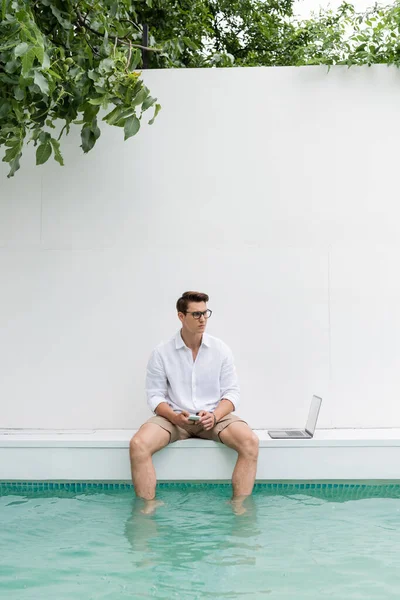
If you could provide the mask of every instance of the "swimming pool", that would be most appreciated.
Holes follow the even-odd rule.
[[[0,487],[0,589],[3,600],[118,599],[122,598],[197,599],[209,598],[244,599],[273,598],[302,600],[307,598],[374,599],[399,598],[400,591],[400,485],[376,485],[276,484],[258,485],[246,504],[247,512],[241,516],[233,515],[229,502],[230,485],[165,484],[159,486],[158,496],[164,503],[153,516],[142,515],[142,502],[134,500],[131,486],[106,484],[57,484],[18,484],[2,483]]]

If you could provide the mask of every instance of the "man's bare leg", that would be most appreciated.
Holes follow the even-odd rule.
[[[243,506],[244,501],[252,492],[256,475],[259,445],[259,439],[245,422],[234,422],[224,429],[220,434],[220,438],[223,443],[238,452],[238,458],[232,476],[232,485],[233,489],[232,504],[235,514],[243,514],[246,510]]]
[[[156,483],[156,475],[152,459],[152,455],[167,445],[170,440],[170,433],[158,425],[153,423],[145,423],[132,438],[130,442],[130,455],[132,479],[136,495],[145,501],[145,506],[142,512],[149,514],[153,512],[161,503],[155,499]]]

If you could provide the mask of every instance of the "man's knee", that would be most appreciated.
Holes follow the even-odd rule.
[[[151,449],[150,445],[144,436],[139,432],[130,440],[130,455],[132,459],[136,460],[145,459],[151,456]]]
[[[251,460],[257,460],[259,451],[259,437],[251,430],[245,434],[240,442],[238,450],[239,454]]]
[[[168,444],[170,440],[170,433],[157,425],[145,423],[132,438],[130,442],[130,456],[136,460],[144,460],[152,456],[156,452],[160,450]]]

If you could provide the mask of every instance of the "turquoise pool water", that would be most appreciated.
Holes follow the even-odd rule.
[[[141,514],[142,504],[133,499],[131,489],[70,491],[66,490],[22,491],[0,486],[0,597],[4,600],[117,600],[126,598],[189,599],[265,599],[383,599],[400,597],[400,486],[373,487],[299,488],[288,486],[284,488],[258,487],[247,503],[247,512],[241,516],[233,515],[229,502],[230,486],[175,486],[160,487],[158,495],[164,503],[152,517]]]

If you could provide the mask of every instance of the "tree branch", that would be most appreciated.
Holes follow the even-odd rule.
[[[157,52],[162,52],[162,50],[157,48],[153,48],[133,43],[126,36],[123,38],[119,38],[116,36],[109,34],[109,38],[113,40],[116,44],[121,45],[138,48],[148,51]],[[86,15],[84,18],[77,7],[76,10],[80,26],[83,27],[89,31],[102,38],[104,37],[103,34],[96,30],[86,23]]]
[[[139,31],[141,31],[141,30],[138,24],[137,24],[133,21],[129,19],[123,18],[122,18],[118,20],[122,22],[127,22],[131,24],[133,26]]]
[[[128,55],[127,60],[127,70],[129,69],[130,61],[131,63],[132,49],[132,44],[130,43]]]

